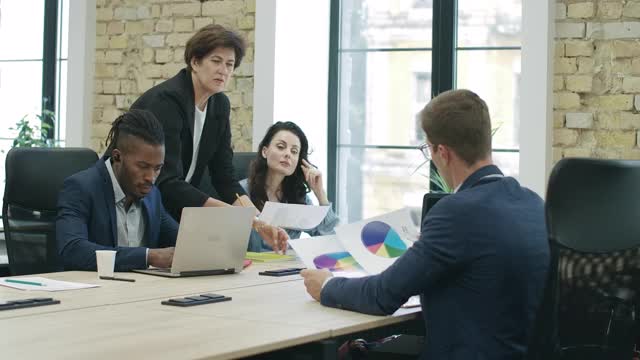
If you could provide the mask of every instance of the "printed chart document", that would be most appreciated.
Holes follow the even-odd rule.
[[[17,289],[24,290],[53,291],[75,290],[79,289],[99,287],[100,285],[81,283],[62,281],[49,279],[42,277],[18,277],[13,278],[0,278],[0,285]]]
[[[411,218],[410,210],[406,208],[353,223],[336,227],[337,237],[343,246],[362,267],[366,271],[370,274],[377,274],[383,271],[396,261],[415,241],[418,237],[419,233]]]
[[[327,235],[301,239],[292,239],[288,241],[290,245],[307,268],[312,269],[326,269],[332,272],[334,277],[356,278],[369,275],[342,245],[336,235]],[[419,296],[413,296],[401,307],[408,308],[421,306]]]
[[[329,235],[325,236],[319,236],[301,239],[290,239],[288,243],[294,250],[296,254],[308,269],[326,269],[334,273],[334,276],[344,276],[345,273],[358,273],[366,276],[362,268],[357,262],[344,248],[335,235]]]
[[[285,229],[300,230],[307,230],[315,228],[324,220],[329,210],[330,206],[322,206],[299,204],[291,204],[272,202],[267,201],[259,217],[259,219],[271,225],[277,226]]]

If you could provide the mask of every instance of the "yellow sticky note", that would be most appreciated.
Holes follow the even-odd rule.
[[[271,252],[247,252],[245,258],[251,260],[255,262],[267,262],[274,261],[293,260],[295,257],[291,255],[282,255]]]

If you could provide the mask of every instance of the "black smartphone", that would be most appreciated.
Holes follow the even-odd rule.
[[[259,272],[259,275],[268,276],[275,276],[277,277],[282,276],[286,276],[299,274],[301,270],[306,269],[304,268],[283,268],[285,269],[270,270]]]

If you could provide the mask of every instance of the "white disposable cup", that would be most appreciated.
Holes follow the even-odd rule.
[[[116,254],[116,250],[96,250],[96,255],[98,276],[114,277],[114,271]]]

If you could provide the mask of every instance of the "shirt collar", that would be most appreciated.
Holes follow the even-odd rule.
[[[115,176],[111,163],[110,158],[106,158],[105,160],[105,164],[108,172],[110,176],[113,188],[115,202],[116,204],[125,200],[126,196],[123,191],[116,177]]]

